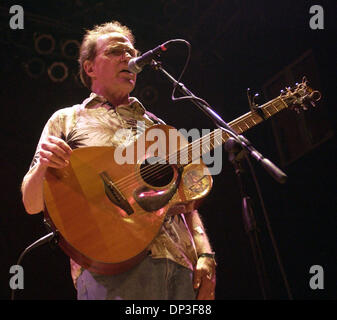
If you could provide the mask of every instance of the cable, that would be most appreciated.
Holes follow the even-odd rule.
[[[179,76],[177,82],[174,84],[172,93],[171,97],[172,101],[177,101],[182,100],[188,98],[192,98],[190,97],[180,97],[176,98],[174,95],[177,87],[177,84],[181,82],[180,81],[182,77],[186,70],[190,60],[191,54],[191,46],[189,42],[185,40],[181,39],[179,39],[180,41],[181,42],[187,45],[188,49],[188,54],[186,59],[185,64],[180,75]]]
[[[48,242],[53,239],[56,235],[55,231],[51,232],[39,239],[27,247],[20,255],[18,260],[16,264],[19,265],[20,265],[21,262],[26,253],[27,253],[33,249]],[[15,290],[16,289],[12,289],[11,294],[11,300],[14,300]]]

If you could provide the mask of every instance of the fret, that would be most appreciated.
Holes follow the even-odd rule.
[[[277,111],[278,112],[279,112],[284,109],[287,108],[288,108],[288,106],[283,100],[280,96],[279,98],[275,99],[272,103],[274,107]]]
[[[192,163],[190,162],[197,160],[196,157],[199,158],[204,154],[210,152],[210,151],[226,142],[231,136],[230,134],[220,129],[215,129],[215,130],[189,144],[176,152],[180,156],[181,152],[184,157],[178,159],[184,160],[184,164]],[[252,111],[245,114],[236,119],[229,123],[229,126],[238,134],[242,133],[262,122],[275,114],[288,107],[285,101],[279,97],[259,107],[259,111]],[[262,112],[265,116],[260,115],[259,112]]]
[[[244,131],[240,126],[239,124],[235,125],[239,128],[235,130],[239,133],[241,133]],[[239,131],[240,131],[241,132],[239,132]]]
[[[245,127],[244,131],[245,130],[248,130],[251,126],[250,127],[248,120],[249,122],[249,118],[250,117],[246,118],[242,121],[242,123]]]
[[[241,120],[240,123],[240,124],[245,125],[246,128],[244,130],[241,126],[239,127],[243,130],[242,131],[247,131],[245,130],[249,129],[256,124],[256,121],[253,121],[252,117],[253,118],[251,114],[247,116],[246,117],[246,118]],[[249,119],[252,123],[253,124],[249,124]]]
[[[247,124],[246,120],[242,121],[243,124],[244,125],[249,129],[250,128]]]
[[[249,118],[249,119],[251,122],[250,128],[251,127],[252,127],[256,125],[256,121],[255,123],[254,118],[252,114]]]
[[[288,106],[286,102],[285,102],[280,96],[279,99],[281,103],[283,108],[282,109],[288,108]]]
[[[222,130],[218,129],[217,129],[215,133],[214,139],[216,147],[222,144],[223,142],[222,134]]]
[[[222,144],[223,143],[222,134],[223,133],[219,132],[217,133],[217,137],[214,138],[214,139],[216,143],[216,146],[218,146]]]
[[[221,143],[223,143],[229,139],[230,137],[230,136],[227,132],[221,131]],[[219,130],[218,128],[217,130]]]
[[[265,110],[268,114],[270,118],[272,115],[267,109],[267,105],[264,109],[264,112]]]
[[[276,114],[277,113],[277,109],[275,112],[275,108],[272,103],[271,105],[270,103],[270,107],[269,110],[272,115]]]
[[[279,113],[279,111],[275,105],[274,106],[274,102],[272,102],[271,104],[275,109],[277,114],[278,111]]]

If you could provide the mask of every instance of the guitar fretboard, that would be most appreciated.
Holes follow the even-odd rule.
[[[215,129],[215,130],[196,140],[179,150],[174,155],[170,155],[168,159],[170,162],[170,157],[174,157],[174,159],[180,159],[177,164],[185,165],[192,162],[210,151],[226,142],[231,136],[231,135],[220,129]],[[237,134],[240,134],[255,126],[271,117],[282,110],[288,107],[287,103],[280,96],[259,107],[257,111],[251,111],[230,122],[229,125]]]

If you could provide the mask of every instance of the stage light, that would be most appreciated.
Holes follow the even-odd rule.
[[[61,48],[63,56],[69,59],[77,59],[79,50],[80,44],[77,40],[67,40],[62,44]]]
[[[48,74],[50,78],[53,82],[63,82],[68,76],[68,67],[62,62],[54,62],[48,69]]]
[[[32,59],[25,63],[24,62],[24,67],[27,73],[31,78],[36,79],[38,78],[44,73],[45,69],[45,63],[42,59],[38,58],[32,58]]]
[[[41,34],[35,38],[35,51],[42,55],[46,55],[50,54],[54,51],[55,47],[55,40],[52,35],[46,34]]]

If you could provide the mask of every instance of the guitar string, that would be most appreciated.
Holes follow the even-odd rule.
[[[168,174],[172,172],[170,163],[165,163],[163,164],[158,164],[152,165],[147,168],[146,167],[140,170],[142,174],[142,178],[147,180],[150,178],[158,178],[157,173],[164,173]],[[178,151],[181,154],[186,154],[185,158],[182,158],[183,162],[188,161],[181,166],[184,166],[188,164],[201,157],[199,155],[190,161],[188,159],[192,151],[193,156],[193,149],[195,145],[194,143],[199,144],[199,141],[196,141],[183,148]],[[136,175],[130,173],[128,181],[125,181],[125,177],[115,182],[118,186],[118,187],[122,189],[127,190],[127,188],[131,188],[134,184],[131,184],[133,178],[136,183]],[[169,155],[166,160],[171,157],[175,157],[177,153]],[[212,148],[215,148],[211,141]],[[223,132],[217,132],[218,135]],[[226,140],[221,138],[223,142]],[[124,180],[122,185],[121,182],[122,180]],[[214,135],[214,139],[216,139]],[[216,143],[219,144],[219,142]]]
[[[143,178],[147,179],[155,175],[160,172],[165,171],[168,173],[171,172],[171,166],[162,164],[156,164],[148,167],[142,168],[140,171]],[[189,164],[188,159],[191,149],[193,153],[193,150],[196,144],[200,145],[200,141],[206,137],[204,136],[174,153],[169,155],[166,159],[174,157],[174,159],[178,159],[176,157],[177,154],[186,154],[186,158],[181,159],[188,162],[184,165]],[[121,188],[134,186],[131,183],[133,179],[136,179],[136,174],[131,174],[115,182]],[[218,138],[219,134],[221,134],[222,143],[226,141],[226,140],[222,138],[223,132],[219,129],[212,132],[209,136],[209,140],[214,140]],[[252,116],[251,112],[241,118],[230,123],[231,126],[236,126],[237,124],[245,121]],[[199,156],[191,161],[190,163],[201,157]],[[225,134],[228,139],[228,135],[225,132]],[[247,125],[248,129],[250,127]],[[214,148],[214,145],[211,146]]]
[[[265,120],[277,113],[283,109],[288,107],[288,104],[283,100],[281,96],[280,96],[260,107],[260,110],[266,110],[268,114],[266,114],[267,118],[262,119],[260,115],[256,112],[250,112],[236,120],[233,121],[229,124],[233,127],[237,125],[241,131],[241,132],[245,131],[237,124],[243,122],[244,122],[248,130],[252,126],[254,126],[261,122],[256,123],[254,119],[254,115],[258,115],[260,121]],[[152,165],[147,168],[140,170],[151,174],[146,177],[150,177],[156,174],[155,178],[158,179],[157,173],[161,172],[166,174],[171,173],[171,165],[159,164],[155,166]],[[188,159],[191,149],[193,155],[193,143],[188,145],[187,162],[185,165],[191,163],[196,159],[201,158],[200,156],[193,159],[189,162]],[[253,125],[249,126],[247,123],[247,119],[252,118]],[[215,141],[215,136],[216,130],[210,134],[210,138],[212,134]],[[199,145],[200,140],[205,138],[204,136],[196,141]],[[281,102],[281,105],[274,105],[275,102]],[[181,155],[181,151],[185,152],[184,148],[178,151]],[[270,110],[266,109],[271,106],[274,110]],[[169,157],[176,156],[176,153],[168,156]],[[222,138],[222,144],[225,140]],[[228,134],[224,133],[228,138]],[[159,169],[155,169],[159,167],[157,166],[161,167]],[[278,107],[282,107],[279,110]],[[214,148],[213,144],[211,148]],[[124,180],[125,177],[120,180]],[[131,178],[133,178],[131,173]]]
[[[141,177],[149,183],[151,184],[151,181],[153,181],[162,177],[166,174],[168,174],[172,172],[171,165],[166,163],[157,163],[152,165],[151,165],[141,168],[140,171]],[[132,182],[136,181],[134,178],[137,176],[135,175],[132,176],[128,178],[130,179],[125,180],[121,183],[120,181],[117,181],[117,185],[118,184],[120,188],[128,187],[132,186]]]
[[[158,163],[141,169],[142,177],[147,178],[152,177],[158,173],[163,171],[163,170],[171,172],[171,166],[167,164],[168,165]],[[188,161],[189,154],[196,144],[200,145],[200,141],[206,137],[204,136],[174,153],[169,155],[165,160],[171,157],[176,157],[176,154],[187,153],[187,157],[182,160],[189,162]],[[238,126],[241,132],[245,131],[237,124],[245,123],[248,130],[251,126],[247,125],[247,119],[251,118],[258,113],[254,112],[250,112],[238,119],[233,121],[229,124],[231,127]],[[136,174],[133,173],[128,175],[117,181],[115,183],[119,185],[120,188],[131,186],[132,179],[136,179]],[[265,110],[271,106],[277,111],[272,113],[267,110],[270,116],[280,111],[272,104],[280,98],[275,98],[264,106],[263,105],[263,110]],[[213,141],[216,137],[215,134],[221,133],[222,136],[222,131],[217,129],[212,132],[209,136],[210,141],[213,137]],[[226,141],[226,140],[222,138],[222,143]],[[190,163],[197,159],[198,158],[194,158]],[[253,127],[256,123],[256,121],[252,121],[254,122]],[[214,148],[213,144],[211,148]],[[188,163],[184,164],[187,165]]]
[[[266,110],[268,112],[267,119],[273,115],[288,106],[288,105],[280,96],[276,98],[261,106],[260,109],[262,111]],[[152,177],[160,172],[164,173],[165,171],[170,170],[171,173],[171,165],[156,164],[148,167],[150,168],[142,168],[139,172],[144,173],[143,177]],[[137,177],[135,173],[132,173],[115,182],[121,188],[125,186],[127,187],[131,187],[134,185],[130,183],[134,180],[136,182]],[[256,112],[250,112],[237,119],[228,124],[233,127],[239,123],[244,122],[249,130],[250,127],[245,120],[251,118],[255,115],[258,115],[261,121],[261,116]],[[185,152],[187,147],[188,151],[193,150],[194,143],[199,143],[200,140],[206,137],[202,137],[191,144],[189,144],[182,149],[177,151],[181,154],[181,152]],[[278,101],[281,101],[281,108],[280,110],[273,104]],[[210,134],[210,138],[213,134],[213,140],[217,131],[217,129]],[[271,106],[277,111],[274,110],[270,111],[266,109]],[[168,155],[168,157],[176,156],[176,153]],[[255,126],[257,124],[255,120],[253,120],[254,124],[251,126]],[[226,141],[221,135],[222,143]],[[187,152],[187,165],[188,163],[188,155],[191,153]],[[238,125],[241,132],[245,131]],[[223,134],[221,129],[219,133]],[[190,163],[194,161],[193,158]],[[228,134],[224,133],[226,134],[228,138]]]
[[[190,150],[195,148],[195,145],[200,145],[200,141],[206,138],[204,136],[199,139],[196,140],[190,144],[187,145],[181,149],[174,153],[168,155],[165,160],[167,161],[168,158],[172,158],[177,159],[176,157],[178,153],[183,154],[187,154],[187,157],[183,158],[183,160],[185,160],[180,162],[188,161],[188,155]],[[147,169],[146,167],[141,169],[140,171],[144,177],[149,177],[145,175],[149,172],[151,173],[149,174],[155,173],[157,172],[156,168],[158,167],[160,168],[164,167],[160,164],[155,164],[151,166],[150,165]],[[123,186],[121,183],[124,183],[128,182],[129,178],[133,179],[135,175],[136,174],[130,174],[115,182]],[[209,137],[210,140],[215,139],[215,134],[218,136],[220,133],[222,136],[222,131],[219,129],[217,129],[210,133]],[[225,142],[224,138],[221,143]],[[212,147],[214,147],[213,144]],[[187,150],[185,149],[188,148]]]
[[[144,175],[148,172],[146,171],[151,172],[151,173],[157,169],[155,168],[161,166],[157,164],[158,165],[151,165],[153,166],[148,168],[144,168],[141,170],[142,176],[143,176],[147,177]],[[244,121],[250,117],[251,117],[251,113],[246,114],[248,115],[244,115],[242,119],[232,121],[229,125],[234,126],[243,121]],[[197,140],[192,143],[192,147],[191,144],[190,144],[179,150],[177,151],[182,153],[186,153],[186,147],[190,148],[189,149],[193,148],[193,143],[199,144],[200,140],[205,138],[205,136]],[[121,182],[126,182],[130,176],[133,178],[133,174],[130,174],[115,182],[122,186]],[[210,134],[210,141],[212,138],[212,134],[214,135],[215,131],[222,134],[222,132],[217,129]],[[172,153],[174,154],[169,155],[169,157],[174,157],[178,154],[176,153]],[[222,142],[225,142],[224,138],[223,140],[222,138]],[[187,158],[183,159],[186,160],[186,159]],[[254,124],[255,125],[256,121]]]
[[[193,159],[189,163],[188,159],[191,153],[195,147],[195,145],[199,145],[199,141],[205,137],[203,137],[197,140],[174,153],[168,155],[165,160],[166,162],[162,164],[158,163],[141,169],[140,171],[142,178],[147,180],[150,178],[157,177],[156,175],[159,173],[171,173],[171,164],[169,158],[177,159],[176,157],[178,153],[184,155],[181,158],[183,165],[184,166],[192,162],[198,158]],[[115,182],[120,188],[132,187],[131,183],[132,179],[136,178],[136,174],[131,174],[127,176],[130,179],[125,180],[125,177]],[[217,133],[217,136],[219,136],[219,132],[212,131],[211,135],[216,139],[214,134]],[[209,138],[210,142],[213,149],[215,147]],[[198,155],[199,159],[201,157]]]

